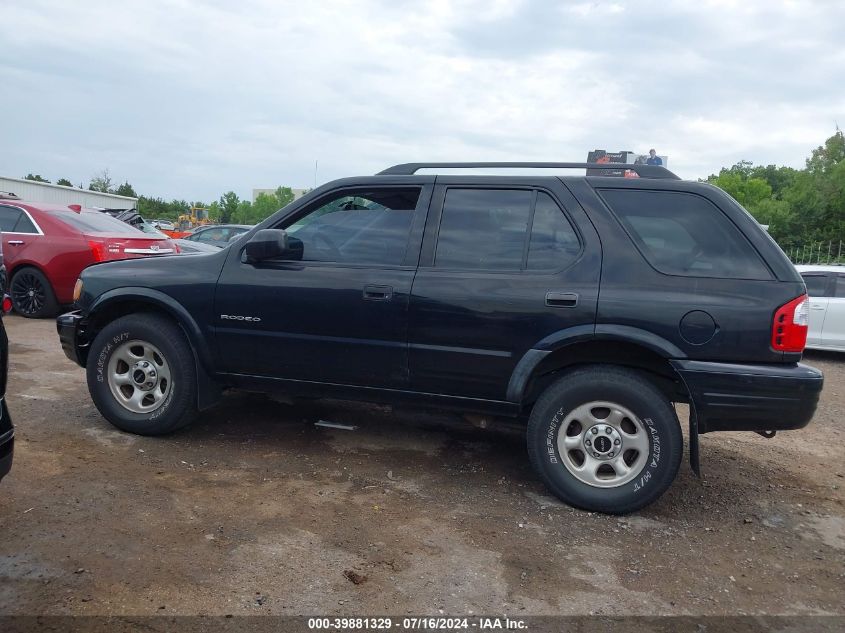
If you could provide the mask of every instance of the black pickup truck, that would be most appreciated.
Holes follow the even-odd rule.
[[[682,430],[673,403],[690,403],[690,457],[698,471],[698,434],[724,430],[755,431],[765,435],[805,426],[814,414],[823,382],[822,373],[800,363],[807,332],[808,313],[804,282],[781,250],[736,200],[705,183],[682,181],[661,166],[628,166],[639,178],[541,175],[441,175],[452,168],[598,169],[598,165],[566,163],[419,163],[394,166],[375,176],[343,179],[322,186],[284,208],[215,254],[107,263],[85,269],[77,285],[77,311],[59,317],[58,330],[66,355],[87,369],[89,391],[100,412],[119,429],[149,435],[166,434],[187,425],[228,387],[455,409],[525,421],[528,453],[539,476],[556,495],[572,505],[605,512],[631,512],[657,499],[673,481],[683,454]],[[421,167],[441,174],[418,175]]]

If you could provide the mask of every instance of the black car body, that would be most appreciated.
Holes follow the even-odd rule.
[[[1,315],[0,316],[0,480],[9,472],[12,466],[14,446],[14,429],[5,399],[8,370],[8,339]],[[6,271],[2,253],[2,247],[0,244],[0,300],[5,296],[6,288]]]
[[[416,175],[418,167],[467,166],[458,164],[394,166],[377,176],[339,180],[317,188],[251,230],[217,255],[110,263],[85,270],[78,311],[59,318],[58,329],[66,355],[89,370],[89,386],[101,411],[119,427],[146,434],[171,431],[217,400],[221,387],[236,386],[301,395],[413,403],[529,420],[529,452],[545,483],[569,503],[610,512],[634,510],[657,497],[673,476],[681,440],[665,407],[649,418],[636,393],[649,392],[653,401],[691,403],[691,457],[697,470],[697,435],[713,431],[738,430],[765,432],[802,428],[813,416],[823,381],[820,372],[799,363],[806,330],[803,280],[779,248],[742,207],[720,189],[703,183],[683,181],[661,167],[634,166],[640,178],[530,176]],[[178,325],[194,368],[190,408],[162,391],[159,415],[125,415],[94,394],[114,374],[109,353],[121,340],[111,324],[141,312]],[[586,422],[575,419],[573,388],[585,393],[600,383],[622,391],[605,408],[601,390],[587,403]],[[652,442],[631,450],[642,477],[631,479],[630,466],[613,447],[644,436]],[[549,471],[563,462],[576,483]],[[606,433],[613,442],[590,443],[591,433]],[[153,402],[130,385],[124,390],[144,402]],[[506,166],[574,166],[570,164],[500,164]],[[638,424],[629,435],[623,424],[633,418]]]

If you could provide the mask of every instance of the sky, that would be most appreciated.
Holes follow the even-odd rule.
[[[253,188],[310,187],[339,177],[372,174],[394,163],[417,161],[583,161],[591,149],[646,151],[652,147],[669,158],[668,167],[684,178],[702,178],[740,160],[801,167],[809,153],[845,122],[845,46],[842,41],[845,1],[726,0],[606,2],[503,0],[320,0],[313,2],[274,0],[109,0],[0,0],[0,176],[22,177],[30,172],[83,184],[107,168],[115,182],[129,181],[140,194],[207,202],[230,190],[249,198]]]

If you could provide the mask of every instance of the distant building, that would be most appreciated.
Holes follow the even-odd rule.
[[[271,189],[252,189],[252,202],[254,203],[260,194],[274,195],[276,188]],[[309,190],[305,189],[291,188],[294,195],[294,200],[301,198]]]
[[[63,205],[76,204],[90,208],[126,209],[137,208],[137,198],[128,197],[105,193],[96,192],[72,187],[23,179],[7,177],[0,177],[0,191],[9,192],[18,196],[21,200],[26,201]]]

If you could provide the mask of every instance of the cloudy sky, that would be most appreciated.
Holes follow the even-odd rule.
[[[319,184],[336,177],[373,173],[393,163],[420,160],[584,160],[589,149],[647,151],[651,146],[670,157],[669,166],[684,178],[702,177],[741,159],[797,166],[845,120],[845,1],[722,0],[609,2],[570,2],[547,0],[314,0],[150,0],[136,1],[0,0],[0,175],[20,177],[30,172],[84,183],[104,168],[147,195],[210,201],[229,189],[248,197],[253,187],[313,186],[315,160]]]

